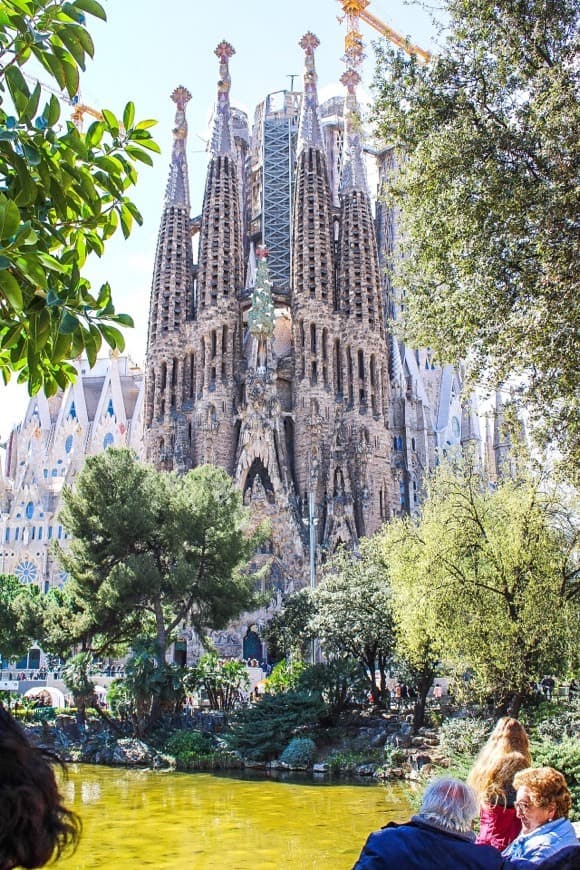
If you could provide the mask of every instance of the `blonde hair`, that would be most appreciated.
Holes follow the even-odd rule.
[[[567,818],[572,801],[565,777],[560,772],[549,766],[534,768],[529,767],[517,773],[514,778],[514,786],[518,789],[525,786],[531,794],[535,806],[542,807],[551,803],[555,804],[555,818]]]
[[[530,767],[531,761],[528,736],[524,728],[518,720],[511,717],[502,717],[498,721],[488,740],[480,752],[468,777],[468,783],[478,794],[480,801],[492,804],[507,804],[509,791],[512,787],[514,775],[519,771]]]

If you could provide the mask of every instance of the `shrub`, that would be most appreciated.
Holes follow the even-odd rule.
[[[275,665],[266,681],[266,691],[274,693],[280,693],[296,690],[299,680],[306,667],[305,663],[299,659],[295,659],[292,661],[282,660]]]
[[[230,747],[237,750],[246,758],[257,761],[270,760],[278,757],[290,739],[300,729],[316,727],[324,717],[328,716],[328,707],[320,699],[305,693],[295,692],[287,692],[275,695],[264,695],[259,702],[238,712],[233,720],[231,733],[224,735]]]
[[[309,666],[301,673],[298,683],[299,689],[317,693],[329,707],[331,720],[335,720],[339,714],[353,704],[364,700],[367,690],[367,683],[364,672],[359,662],[351,658],[336,658],[328,662]]]
[[[490,725],[487,721],[472,719],[460,719],[448,719],[442,724],[440,732],[441,748],[451,757],[458,755],[476,755],[489,735]]]
[[[386,743],[384,747],[384,766],[391,768],[398,767],[407,760],[407,755],[404,750],[393,743]]]
[[[316,745],[313,740],[307,737],[297,737],[292,739],[285,749],[280,757],[280,761],[294,768],[305,768],[311,765],[316,755]]]
[[[30,721],[39,723],[54,720],[56,715],[56,708],[52,706],[46,706],[44,707],[39,707],[31,711]]]
[[[370,749],[366,751],[344,751],[336,750],[328,754],[325,761],[331,772],[354,773],[360,765],[373,764],[379,765],[383,760],[380,749]]]
[[[559,741],[565,738],[573,738],[578,739],[580,736],[580,703],[575,701],[566,707],[553,709],[551,704],[550,715],[538,722],[535,728],[535,735],[542,740]]]
[[[560,771],[565,777],[571,792],[573,801],[571,818],[576,820],[580,819],[580,743],[577,739],[566,738],[558,742],[532,743],[532,755],[534,766],[550,766]]]
[[[194,730],[174,732],[165,743],[164,751],[175,758],[177,769],[182,770],[211,770],[228,768],[236,766],[234,758],[231,753],[217,746],[216,740],[210,735]]]

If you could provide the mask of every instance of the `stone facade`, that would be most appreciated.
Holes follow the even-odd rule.
[[[161,468],[183,471],[205,462],[217,463],[232,475],[255,522],[268,518],[272,539],[257,561],[268,561],[273,598],[314,580],[317,564],[342,544],[355,550],[360,536],[373,534],[391,516],[418,508],[422,476],[435,465],[437,449],[461,444],[463,422],[475,416],[462,408],[460,375],[450,367],[439,368],[428,351],[413,352],[387,331],[388,319],[397,316],[387,267],[392,259],[397,216],[375,203],[368,187],[356,92],[360,77],[351,69],[344,74],[345,98],[332,100],[319,111],[315,60],[318,39],[309,32],[300,41],[305,63],[303,93],[278,92],[258,106],[254,130],[243,130],[243,115],[230,107],[230,62],[235,50],[225,41],[218,46],[219,80],[210,159],[200,221],[193,221],[193,231],[199,231],[198,264],[193,264],[185,152],[187,132],[185,109],[190,93],[179,87],[172,96],[177,105],[172,159],[153,276],[146,368],[145,446],[147,459]],[[269,616],[268,611],[248,616],[215,640],[224,654],[241,654],[243,637]],[[396,168],[389,149],[378,153],[378,182]],[[271,279],[268,264],[268,231],[276,248]],[[284,172],[284,147],[293,170],[290,182]],[[474,423],[469,438],[479,438]],[[286,216],[291,230],[285,236]]]
[[[55,540],[63,542],[66,536],[58,518],[62,503],[62,488],[71,485],[86,457],[100,452],[110,446],[130,446],[140,455],[142,450],[142,413],[144,382],[143,371],[129,359],[114,352],[110,358],[99,359],[91,370],[86,361],[77,363],[78,375],[76,382],[49,399],[41,392],[30,400],[23,422],[13,430],[8,440],[5,473],[0,479],[0,519],[1,525],[0,574],[14,574],[24,583],[35,583],[45,592],[53,585],[61,586],[66,578],[53,556],[51,545]]]

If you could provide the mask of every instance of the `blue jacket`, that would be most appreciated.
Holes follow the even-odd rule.
[[[492,846],[476,845],[470,836],[451,833],[415,818],[403,825],[392,823],[369,836],[353,870],[510,870],[518,868],[532,867],[526,862],[513,863],[505,859],[499,851]]]
[[[537,865],[566,846],[579,845],[573,825],[567,818],[559,818],[551,822],[544,824],[527,834],[521,834],[501,853],[511,859],[525,859],[533,865]]]

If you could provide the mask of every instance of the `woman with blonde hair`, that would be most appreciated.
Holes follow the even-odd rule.
[[[517,837],[521,829],[521,822],[517,815],[514,805],[515,801],[514,777],[517,772],[530,766],[531,762],[528,737],[524,728],[518,720],[511,717],[502,717],[498,721],[487,742],[481,750],[469,775],[468,782],[478,795],[480,803],[480,828],[477,843],[492,845],[501,851]]]

